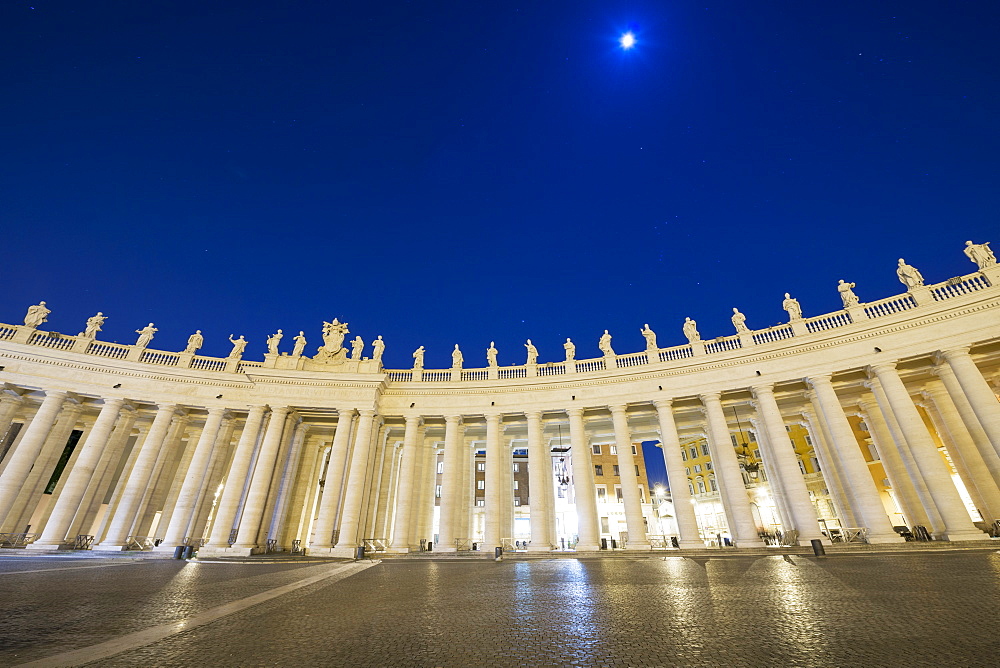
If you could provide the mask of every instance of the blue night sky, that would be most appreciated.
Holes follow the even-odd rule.
[[[305,330],[313,354],[323,320],[344,319],[367,342],[382,334],[387,368],[409,368],[415,347],[427,346],[426,367],[449,367],[454,344],[461,344],[468,367],[485,366],[484,349],[495,339],[502,364],[524,363],[524,339],[534,340],[542,362],[562,359],[562,341],[572,336],[581,358],[598,356],[597,340],[607,327],[620,354],[644,348],[639,329],[648,321],[664,347],[685,342],[680,327],[686,315],[696,319],[704,339],[733,333],[730,308],[739,306],[754,329],[784,321],[783,292],[792,292],[808,316],[838,309],[837,279],[855,281],[862,302],[900,293],[895,260],[903,256],[933,283],[975,270],[961,252],[965,240],[1000,242],[996,202],[1000,53],[996,43],[997,2],[503,2],[9,2],[0,7],[0,147],[0,212],[5,288],[0,294],[0,322],[20,323],[27,305],[45,299],[53,312],[45,328],[75,334],[98,309],[109,316],[101,339],[128,342],[150,320],[160,329],[151,347],[179,351],[195,328],[207,336],[203,354],[227,355],[229,334],[246,335],[248,359],[262,359],[270,332]],[[622,51],[617,40],[630,30],[636,47]]]

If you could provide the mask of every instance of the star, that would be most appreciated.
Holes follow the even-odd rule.
[[[636,39],[634,34],[630,31],[625,33],[620,37],[619,42],[620,45],[623,50],[628,50],[634,47],[636,43]]]

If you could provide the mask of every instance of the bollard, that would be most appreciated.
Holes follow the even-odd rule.
[[[179,560],[184,558],[184,554],[185,546],[176,546],[173,555],[173,559]]]
[[[503,548],[501,547],[495,547],[495,560],[498,561],[502,560]]]
[[[194,546],[189,546],[184,547],[184,559],[192,559],[194,556]]]
[[[812,539],[811,544],[814,552],[814,556],[825,556],[825,548],[822,543],[821,539]]]
[[[355,560],[360,560],[365,558],[365,549],[364,545],[360,545],[356,547],[355,554]]]

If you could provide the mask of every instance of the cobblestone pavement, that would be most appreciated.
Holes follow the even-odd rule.
[[[1000,552],[968,552],[839,556],[822,559],[799,556],[603,559],[510,561],[383,561],[346,577],[323,579],[149,644],[125,643],[124,652],[88,664],[104,666],[841,666],[995,666],[1000,660]],[[55,655],[59,666],[59,653],[100,643],[156,625],[183,620],[205,611],[349,566],[333,563],[202,564],[168,561],[0,559],[0,665],[11,665]]]

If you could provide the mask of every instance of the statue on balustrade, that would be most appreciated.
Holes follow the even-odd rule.
[[[340,323],[336,317],[333,322],[324,322],[322,335],[324,343],[322,349],[330,354],[334,354],[340,351],[343,347],[344,336],[349,333],[348,323]]]
[[[924,279],[919,271],[914,267],[906,263],[904,259],[902,258],[898,259],[897,275],[900,281],[906,286],[908,290],[917,287],[924,285]]]
[[[789,293],[785,292],[785,298],[782,304],[782,308],[788,313],[790,320],[798,320],[802,318],[802,312],[801,307],[797,299],[792,298]]]
[[[848,283],[841,279],[840,280],[837,288],[842,300],[844,308],[856,306],[859,304],[859,299],[852,289],[857,286],[855,282]]]
[[[489,367],[497,367],[497,361],[498,351],[495,347],[495,342],[491,341],[490,347],[486,351],[487,362]]]
[[[421,346],[413,353],[414,363],[414,369],[416,370],[423,369],[424,363],[425,348]]]
[[[533,345],[531,339],[528,339],[525,345],[527,352],[527,357],[526,364],[537,364],[537,360],[538,354],[537,348]]]
[[[454,350],[452,354],[452,368],[461,368],[464,362],[464,358],[458,344],[455,344]]]
[[[139,336],[135,345],[138,347],[143,348],[147,347],[153,338],[158,329],[154,327],[153,323],[149,323],[146,327],[134,331],[141,336]]]
[[[186,353],[194,353],[202,347],[204,343],[204,338],[202,335],[201,330],[196,330],[196,333],[192,334],[187,341],[187,345],[183,352]]]
[[[745,323],[746,319],[745,315],[741,313],[735,306],[733,309],[733,314],[731,318],[733,325],[738,333],[746,333],[750,331]]]
[[[643,337],[645,338],[647,350],[657,350],[657,341],[655,332],[651,330],[648,324],[644,324],[644,328],[640,330]]]
[[[599,343],[599,348],[605,356],[614,356],[615,354],[611,344],[612,337],[607,329],[606,329],[600,338]]]
[[[292,338],[295,342],[292,353],[292,356],[296,357],[301,356],[303,352],[307,342],[303,331],[300,330],[299,334]]]
[[[372,359],[377,363],[380,364],[384,351],[385,345],[381,335],[378,335],[376,339],[373,342],[373,355]]]
[[[567,362],[571,362],[575,360],[576,345],[568,337],[563,345],[565,352]]]
[[[36,328],[47,321],[47,316],[52,312],[46,306],[46,302],[42,301],[37,305],[33,305],[28,308],[27,313],[24,319],[24,325],[32,328]]]
[[[685,321],[682,327],[683,333],[690,343],[695,343],[701,340],[700,334],[697,329],[696,321],[692,320],[690,317],[686,317]]]
[[[364,342],[358,334],[351,343],[352,347],[351,358],[353,360],[360,360],[363,352]]]
[[[998,263],[993,251],[989,246],[989,241],[982,244],[974,244],[971,240],[966,242],[966,246],[963,251],[969,259],[977,265],[978,269],[983,270]]]
[[[238,339],[234,339],[232,333],[229,336],[229,341],[234,345],[228,357],[231,358],[236,358],[241,357],[248,342],[247,342],[242,334]]]
[[[85,331],[79,334],[79,336],[89,339],[95,339],[97,332],[101,331],[107,317],[103,316],[103,312],[99,312],[87,320]]]
[[[266,341],[266,344],[268,348],[268,354],[273,355],[278,355],[278,347],[280,342],[283,337],[283,333],[282,329],[278,329],[276,333],[268,337]]]

